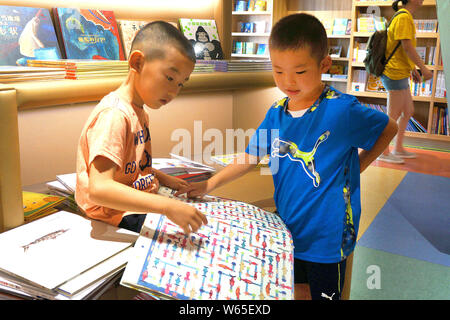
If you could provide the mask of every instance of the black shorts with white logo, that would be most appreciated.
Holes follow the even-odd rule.
[[[296,284],[303,283],[309,284],[312,300],[322,300],[326,299],[331,300],[340,300],[345,277],[346,259],[338,263],[318,263],[305,261],[298,259],[294,259],[294,281]]]

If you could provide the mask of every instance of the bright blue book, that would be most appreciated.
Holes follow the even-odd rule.
[[[65,53],[67,59],[92,59],[115,60],[125,60],[125,56],[120,37],[116,20],[113,11],[66,8],[54,8],[55,20],[58,24],[58,30],[61,34],[62,41],[64,45]]]
[[[50,14],[49,9],[27,7],[7,6],[0,6],[0,65],[17,65],[26,66],[29,59],[37,59],[41,60],[52,59],[60,59],[61,55],[55,31]]]

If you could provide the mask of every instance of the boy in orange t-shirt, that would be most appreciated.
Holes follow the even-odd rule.
[[[149,117],[144,105],[152,109],[158,109],[176,97],[194,69],[196,59],[192,45],[175,27],[165,22],[158,21],[147,24],[135,35],[128,61],[129,69],[127,77],[118,89],[105,96],[94,109],[83,128],[79,142],[77,154],[77,186],[75,194],[76,202],[88,217],[106,222],[113,225],[139,232],[145,218],[145,213],[152,212],[164,214],[171,220],[182,228],[185,233],[194,232],[203,224],[207,223],[206,217],[197,209],[182,202],[156,194],[160,184],[177,190],[188,185],[184,180],[170,176],[152,168],[151,138],[150,133]]]

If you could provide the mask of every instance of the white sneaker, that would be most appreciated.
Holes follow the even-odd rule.
[[[403,164],[404,162],[404,160],[396,156],[391,153],[390,153],[387,155],[382,154],[376,159],[378,160],[390,163],[399,164]]]
[[[401,158],[406,158],[410,159],[417,158],[417,155],[414,153],[413,153],[406,151],[400,152],[393,150],[392,153],[394,155]]]

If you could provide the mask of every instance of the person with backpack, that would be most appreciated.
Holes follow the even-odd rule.
[[[403,158],[416,158],[416,154],[409,152],[404,148],[403,143],[404,133],[409,120],[414,111],[414,106],[409,85],[409,78],[411,74],[414,82],[420,82],[422,76],[424,81],[432,78],[432,72],[426,67],[424,62],[416,52],[416,40],[415,35],[416,31],[412,15],[422,6],[423,0],[398,0],[393,2],[392,7],[397,12],[391,21],[387,33],[387,39],[385,55],[388,57],[394,52],[385,66],[381,78],[383,85],[388,92],[387,107],[389,117],[398,122],[398,131],[392,152],[389,151],[389,146],[377,159],[386,162],[402,164],[404,162]],[[401,1],[403,5],[401,9],[397,8]],[[398,43],[401,45],[393,52]],[[416,69],[416,65],[419,68],[420,72]]]

